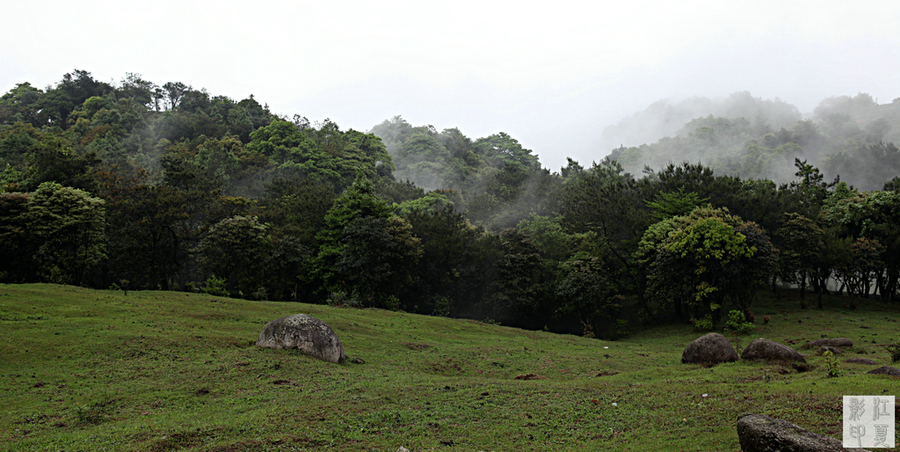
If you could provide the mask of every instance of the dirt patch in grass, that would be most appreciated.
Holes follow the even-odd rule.
[[[514,376],[514,380],[543,380],[547,378],[545,377],[534,374],[526,374],[524,375],[519,375],[515,377]]]
[[[411,343],[401,343],[401,345],[403,345],[409,349],[413,350],[422,351],[432,348],[432,346],[427,344]]]

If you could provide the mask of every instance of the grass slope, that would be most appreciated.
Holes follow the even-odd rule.
[[[865,374],[871,367],[842,363],[847,357],[864,356],[889,366],[890,360],[884,346],[897,340],[900,307],[861,299],[859,310],[844,309],[847,298],[826,299],[826,310],[800,310],[795,294],[785,293],[780,300],[762,300],[756,305],[757,329],[740,342],[745,346],[755,336],[796,344],[825,336],[851,338],[855,346],[841,357],[843,377],[827,378],[824,357],[809,356],[811,370],[802,373],[786,366],[739,362],[709,368],[679,363],[684,346],[699,335],[683,325],[645,330],[621,341],[609,342],[456,320],[385,311],[348,309],[291,303],[254,302],[183,293],[98,291],[55,285],[0,285],[0,447],[15,450],[153,451],[332,450],[396,451],[399,446],[417,450],[740,450],[734,422],[742,411],[764,414],[794,422],[812,431],[840,438],[842,394],[897,394],[898,380]],[[292,313],[308,313],[325,321],[338,333],[349,356],[364,362],[334,365],[294,352],[255,348],[254,341],[265,322]],[[531,373],[537,379],[515,379]],[[763,326],[763,314],[772,318]]]

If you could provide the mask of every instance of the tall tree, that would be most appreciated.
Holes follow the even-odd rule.
[[[225,279],[231,291],[248,295],[264,286],[262,275],[265,261],[269,258],[271,242],[266,225],[259,222],[258,218],[237,215],[219,221],[206,232],[200,242],[198,263],[207,273]]]
[[[360,172],[355,181],[337,197],[325,217],[325,227],[318,232],[316,239],[321,243],[318,254],[311,260],[312,275],[326,291],[333,293],[340,292],[360,298],[360,302],[367,306],[397,308],[397,297],[403,285],[409,283],[415,264],[421,254],[421,246],[418,239],[412,236],[408,222],[392,215],[392,207],[376,195],[373,184]]]
[[[104,201],[82,190],[63,186],[54,182],[44,182],[30,197],[23,218],[34,241],[40,244],[35,256],[44,277],[51,281],[82,284],[86,270],[106,258],[105,216]]]
[[[753,260],[770,259],[773,248],[760,249],[750,241],[745,233],[752,232],[758,233],[755,226],[729,214],[727,210],[708,207],[698,207],[687,216],[678,216],[663,220],[650,226],[641,239],[640,246],[635,253],[636,260],[642,263],[648,274],[648,296],[678,318],[692,317],[696,320],[708,315],[715,326],[719,319],[726,301],[731,301],[738,305],[745,286],[758,287],[767,280],[768,275],[756,275],[755,281],[734,281],[733,276],[745,272],[748,267],[761,267]]]

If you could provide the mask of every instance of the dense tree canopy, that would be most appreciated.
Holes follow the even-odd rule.
[[[461,317],[610,338],[619,337],[643,322],[707,320],[714,325],[727,309],[750,310],[756,291],[779,283],[798,285],[804,300],[807,287],[820,297],[830,290],[896,301],[900,286],[900,154],[893,143],[900,132],[896,113],[900,102],[880,106],[866,95],[828,99],[805,121],[791,105],[736,93],[710,115],[690,115],[705,103],[651,106],[648,112],[667,111],[671,124],[653,123],[645,113],[618,126],[635,137],[639,118],[670,135],[655,142],[617,148],[607,158],[584,165],[571,159],[557,172],[541,167],[537,155],[504,131],[473,139],[458,129],[415,126],[396,115],[367,131],[343,130],[331,120],[313,124],[302,116],[280,117],[252,97],[237,101],[173,80],[159,85],[128,73],[119,84],[102,83],[78,69],[44,90],[22,82],[0,97],[0,255],[0,282],[50,281],[106,288],[218,291],[248,298],[366,306]]]

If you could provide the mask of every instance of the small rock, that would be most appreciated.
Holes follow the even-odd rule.
[[[807,342],[802,348],[815,348],[823,346],[834,347],[843,347],[845,348],[853,346],[853,342],[848,339],[844,338],[834,338],[830,339],[820,339]]]
[[[830,352],[834,355],[842,354],[845,352],[841,349],[836,347],[828,346],[819,346],[815,354],[818,356],[822,355],[826,352]]]
[[[847,363],[859,364],[868,365],[877,365],[877,363],[873,360],[865,358],[851,358],[846,360]]]

